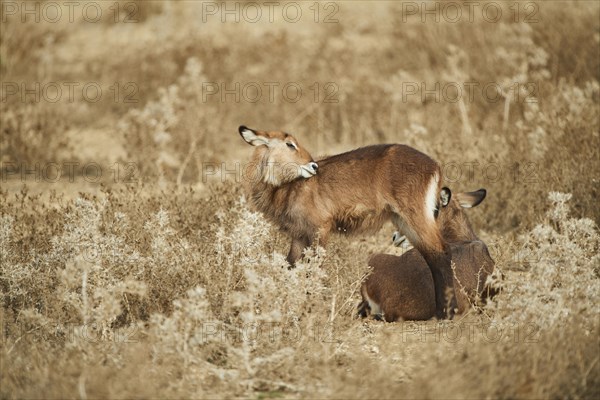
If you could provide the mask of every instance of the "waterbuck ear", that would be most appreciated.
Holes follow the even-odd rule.
[[[485,198],[487,193],[485,189],[479,189],[479,190],[471,192],[460,193],[456,195],[456,198],[462,208],[471,208],[476,206],[480,204]]]
[[[269,138],[258,132],[243,125],[238,128],[240,134],[245,141],[253,146],[268,145],[269,141]]]
[[[442,207],[446,207],[449,203],[451,199],[452,194],[450,189],[446,187],[443,187],[440,192],[440,200]]]

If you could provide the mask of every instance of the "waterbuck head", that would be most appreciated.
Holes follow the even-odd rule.
[[[477,240],[477,237],[473,231],[464,209],[472,208],[480,204],[486,198],[486,189],[480,189],[476,191],[452,194],[448,188],[444,187],[441,191],[440,196],[440,203],[442,207],[438,215],[437,220],[441,230],[442,235],[446,241],[450,243],[462,241],[468,241]]]
[[[252,178],[274,186],[279,186],[297,179],[313,177],[317,172],[318,168],[317,164],[307,150],[300,146],[296,138],[291,135],[284,132],[276,131],[259,131],[248,128],[245,126],[239,126],[239,133],[246,142],[256,147],[252,161]]]

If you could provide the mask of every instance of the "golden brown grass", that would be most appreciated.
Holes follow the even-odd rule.
[[[99,23],[22,23],[13,17],[1,24],[0,71],[2,82],[97,82],[105,92],[98,103],[87,102],[78,91],[73,102],[21,101],[17,95],[0,102],[1,121],[0,270],[1,303],[0,398],[278,398],[596,398],[600,396],[600,282],[598,180],[600,174],[598,8],[595,2],[539,2],[538,23],[515,23],[506,8],[502,21],[422,22],[416,17],[403,21],[401,3],[339,3],[338,24],[313,23],[310,4],[302,3],[305,17],[298,23],[220,23],[218,15],[202,23],[201,2],[135,2],[140,11],[138,24],[113,23],[107,13]],[[238,124],[293,132],[315,156],[380,142],[409,143],[445,163],[446,181],[454,191],[488,188],[486,203],[468,214],[504,276],[496,300],[453,321],[391,324],[356,319],[354,315],[369,253],[398,251],[390,245],[391,227],[371,237],[334,238],[326,250],[312,248],[297,269],[287,270],[284,256],[289,240],[248,207],[232,172],[252,151],[236,134]],[[492,101],[479,91],[462,102],[402,95],[406,84],[440,85],[466,82],[497,83],[507,92],[514,83],[537,88],[534,95]],[[79,167],[55,182],[25,171],[71,162],[99,164],[104,174],[98,180]],[[232,86],[256,82],[264,89],[260,101],[206,94],[206,83]],[[114,99],[109,86],[135,84],[134,104]],[[290,81],[302,87],[303,95],[296,103],[284,99],[280,89]],[[271,103],[267,82],[280,84]],[[337,102],[323,102],[330,90]],[[319,87],[318,103],[311,84]]]

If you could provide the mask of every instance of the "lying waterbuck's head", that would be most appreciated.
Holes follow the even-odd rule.
[[[245,126],[239,126],[239,133],[246,142],[256,147],[252,160],[252,166],[254,169],[252,178],[273,186],[279,186],[300,178],[309,178],[313,176],[317,173],[318,168],[317,164],[307,150],[303,148],[293,136],[287,133],[278,131],[259,131],[248,128]]]
[[[463,209],[473,208],[480,204],[485,198],[487,193],[485,189],[480,189],[476,191],[457,193],[452,196],[450,189],[443,187],[440,193],[440,202],[443,209],[437,215],[437,221],[440,227],[443,238],[449,243],[464,241],[478,240],[474,232],[467,216]]]

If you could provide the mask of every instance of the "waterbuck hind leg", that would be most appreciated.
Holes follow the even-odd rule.
[[[451,266],[451,259],[452,259],[450,247],[442,238],[439,228],[433,219],[429,219],[426,215],[414,213],[405,216],[403,220],[398,219],[397,225],[401,227],[408,239],[420,253],[428,264],[432,274],[435,289],[436,317],[440,319],[449,317],[453,317],[457,304],[453,282],[453,274]]]
[[[457,307],[457,300],[453,283],[453,275],[451,267],[451,253],[448,247],[445,251],[441,251],[422,250],[421,253],[427,262],[431,271],[435,289],[436,315],[438,319],[448,318],[452,319]]]

